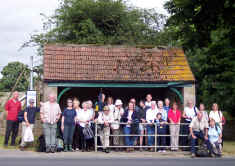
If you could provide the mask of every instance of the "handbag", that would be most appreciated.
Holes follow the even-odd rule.
[[[91,139],[94,138],[94,134],[90,126],[88,126],[88,125],[84,127],[83,132],[85,140]]]
[[[25,130],[25,132],[23,138],[24,142],[33,142],[34,140],[34,136],[31,128],[29,127],[28,126]]]

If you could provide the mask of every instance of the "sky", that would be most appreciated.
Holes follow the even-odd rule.
[[[46,14],[45,15],[49,16],[53,14],[55,9],[59,6],[58,0],[8,0],[1,3],[0,8],[0,16],[1,14],[0,20],[1,24],[0,25],[0,35],[1,33],[0,42],[0,58],[1,56],[0,65],[0,70],[10,62],[19,61],[29,65],[30,63],[30,56],[34,56],[34,64],[37,65],[42,61],[42,58],[36,56],[36,48],[26,48],[19,50],[22,44],[30,39],[30,35],[36,32],[42,32],[43,18],[40,13]],[[166,12],[163,8],[163,5],[166,0],[130,0],[129,4],[130,3],[137,7],[146,8],[156,8],[158,12],[166,14]]]

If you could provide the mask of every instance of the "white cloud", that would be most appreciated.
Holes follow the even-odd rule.
[[[43,19],[40,13],[43,13],[49,16],[53,14],[55,9],[59,6],[59,0],[9,0],[1,3],[0,10],[1,20],[0,28],[0,32],[1,36],[0,41],[0,55],[1,59],[0,64],[0,71],[2,66],[6,66],[8,62],[15,61],[20,61],[29,64],[29,56],[36,55],[36,50],[33,48],[25,48],[19,52],[18,50],[24,42],[29,40],[30,35],[36,30],[42,31],[42,27]],[[161,13],[166,13],[162,6],[166,0],[130,0],[130,3],[138,7],[145,8],[156,8]]]

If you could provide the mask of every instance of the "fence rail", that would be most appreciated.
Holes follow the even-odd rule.
[[[154,137],[155,144],[151,146],[146,146],[148,145],[143,146],[139,145],[130,146],[122,145],[116,146],[114,145],[110,146],[109,144],[108,148],[144,148],[154,148],[155,153],[157,150],[157,148],[186,148],[191,147],[186,145],[182,146],[161,146],[157,145],[157,141],[158,137],[170,137],[173,135],[169,134],[157,134],[158,129],[157,128],[159,124],[153,123],[139,123],[137,124],[149,125],[153,125],[153,126],[155,129],[155,134],[124,134],[114,135],[110,134],[107,136],[112,137],[122,137],[131,136],[138,137],[142,136],[145,137],[150,136]],[[97,153],[98,149],[98,148],[102,148],[106,146],[100,145],[98,145],[98,137],[103,135],[98,134],[98,125],[104,125],[100,123],[94,123],[95,125],[95,134],[94,138],[95,146],[95,150]],[[185,125],[189,125],[189,123],[185,123],[173,124],[167,123],[163,125],[165,125],[169,126],[174,125],[181,126]],[[188,137],[189,135],[180,134],[180,131],[179,134],[173,136],[184,137]],[[128,123],[118,123],[116,122],[111,124],[128,125]],[[121,127],[118,129],[121,130]],[[111,130],[111,127],[110,128]]]

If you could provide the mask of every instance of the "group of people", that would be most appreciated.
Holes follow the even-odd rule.
[[[73,151],[77,150],[88,151],[94,149],[94,133],[98,130],[98,145],[102,145],[102,150],[109,154],[111,147],[116,151],[123,150],[123,145],[127,152],[133,151],[135,146],[138,144],[141,151],[147,147],[149,151],[154,151],[155,144],[157,144],[157,151],[165,153],[169,146],[171,151],[178,151],[180,142],[184,146],[191,145],[192,158],[196,153],[196,147],[198,139],[202,139],[206,144],[210,154],[220,156],[221,152],[222,134],[224,122],[224,118],[216,103],[213,104],[212,111],[208,114],[205,110],[204,104],[200,104],[199,110],[190,99],[183,111],[180,111],[176,102],[172,102],[172,108],[170,105],[170,101],[167,97],[164,101],[153,101],[151,93],[147,95],[145,100],[140,100],[138,105],[135,98],[131,98],[126,107],[120,99],[116,99],[114,103],[112,96],[106,99],[105,94],[100,94],[98,101],[95,105],[90,101],[85,101],[80,105],[80,101],[76,98],[68,98],[66,107],[62,112],[59,105],[56,101],[56,96],[50,93],[48,102],[40,103],[41,108],[33,107],[34,101],[30,99],[30,106],[25,109],[24,114],[24,119],[22,123],[22,137],[27,126],[33,129],[36,112],[40,112],[40,116],[42,123],[46,146],[47,153],[56,151],[56,142],[58,125],[63,136],[64,146],[64,151]],[[10,135],[12,131],[11,145],[15,145],[15,140],[18,130],[17,114],[21,109],[21,105],[18,99],[18,92],[14,92],[13,97],[7,102],[5,107],[7,114],[7,125],[4,145],[7,146]],[[24,148],[26,142],[22,141],[20,147]],[[155,135],[157,135],[157,142],[155,142]]]

